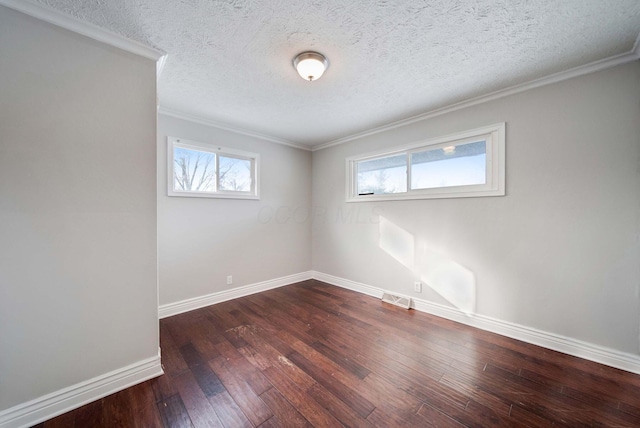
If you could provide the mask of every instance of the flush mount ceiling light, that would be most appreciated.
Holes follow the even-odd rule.
[[[456,147],[454,146],[445,146],[447,147],[443,147],[442,149],[445,155],[451,155],[455,153],[456,149]]]
[[[293,64],[300,76],[305,80],[312,81],[319,79],[328,67],[328,60],[322,54],[315,52],[304,52],[297,55],[293,60]]]

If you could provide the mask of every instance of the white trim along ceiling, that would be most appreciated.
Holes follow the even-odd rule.
[[[517,0],[507,3],[499,0],[375,2],[353,0],[258,2],[159,1],[139,0],[128,2],[80,2],[76,0],[0,0],[0,4],[125,50],[158,61],[159,113],[182,118],[268,141],[313,151],[325,148],[474,105],[639,59],[640,3],[635,0],[604,2],[600,0],[571,0],[562,2]],[[324,77],[316,82],[302,81],[291,63],[296,54],[309,49],[324,53],[331,64]]]

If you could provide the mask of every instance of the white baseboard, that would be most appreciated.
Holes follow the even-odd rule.
[[[160,349],[158,355],[74,385],[15,406],[0,412],[0,428],[16,428],[29,427],[124,389],[163,374],[160,359]]]
[[[312,279],[311,271],[308,271],[258,283],[252,284],[197,297],[159,306],[159,318],[164,318],[193,310],[230,300],[268,290],[307,280]]]
[[[412,309],[427,313],[525,342],[613,367],[631,372],[640,375],[640,356],[619,351],[571,338],[478,314],[469,315],[455,308],[412,297]],[[380,299],[385,291],[394,294],[394,292],[319,272],[313,270],[311,273],[314,279],[333,285],[372,296]]]
[[[385,290],[372,286],[342,278],[316,271],[312,271],[313,279],[344,288],[374,297],[381,298]]]

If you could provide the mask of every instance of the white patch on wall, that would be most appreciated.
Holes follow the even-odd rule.
[[[418,270],[422,281],[461,311],[467,314],[471,314],[475,312],[476,300],[476,284],[475,275],[468,269],[456,262],[440,254],[425,249],[419,253],[419,260],[416,264]]]
[[[379,227],[379,247],[398,262],[411,271],[415,278],[418,278],[463,313],[470,314],[474,313],[476,308],[476,281],[474,273],[457,262],[437,252],[428,249],[426,243],[420,243],[418,252],[414,235],[383,216],[380,216]]]
[[[379,225],[379,247],[400,263],[409,269],[413,269],[415,260],[415,244],[413,235],[381,215]]]

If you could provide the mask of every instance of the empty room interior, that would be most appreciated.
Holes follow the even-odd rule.
[[[173,0],[98,1],[58,0],[0,0],[0,428],[100,427],[495,426],[640,426],[640,3],[636,0],[313,1]]]

